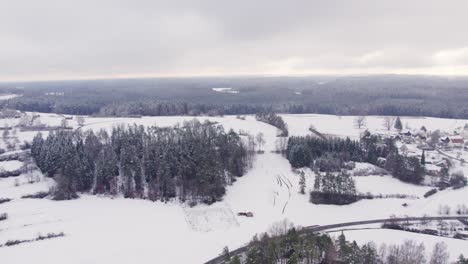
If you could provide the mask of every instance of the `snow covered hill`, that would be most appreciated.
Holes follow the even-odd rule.
[[[39,234],[65,232],[64,237],[0,248],[0,263],[26,263],[30,262],[54,264],[71,263],[145,263],[149,262],[166,263],[201,263],[219,254],[224,246],[234,249],[243,245],[251,239],[254,234],[268,230],[271,225],[286,218],[296,225],[303,226],[328,224],[369,219],[386,218],[391,215],[410,216],[436,215],[440,205],[448,205],[454,208],[459,204],[468,203],[468,188],[440,192],[426,199],[421,196],[431,188],[404,183],[388,176],[355,176],[358,191],[376,194],[402,194],[418,196],[420,199],[384,199],[364,200],[345,206],[311,204],[307,195],[299,194],[299,175],[291,169],[289,162],[279,154],[274,153],[277,137],[277,129],[250,116],[244,120],[231,116],[218,117],[198,117],[201,121],[206,120],[217,122],[227,128],[255,135],[262,131],[266,142],[263,154],[258,154],[252,169],[229,187],[223,201],[210,205],[199,205],[191,208],[176,201],[166,203],[110,197],[83,195],[77,200],[65,201],[53,201],[46,199],[20,199],[22,195],[45,190],[54,185],[52,181],[41,176],[30,184],[24,174],[15,179],[11,178],[0,179],[0,198],[13,198],[11,202],[0,204],[0,213],[8,212],[8,219],[0,222],[0,245],[9,240],[34,238]],[[309,126],[313,125],[321,133],[358,138],[360,131],[353,124],[354,117],[342,117],[322,115],[282,115],[288,125],[291,135],[310,135]],[[407,238],[426,242],[428,250],[435,241],[445,241],[449,247],[453,259],[461,253],[468,255],[468,241],[457,240],[390,230],[366,231],[346,231],[350,239],[356,239],[360,244],[372,239],[379,243],[390,243]],[[118,124],[132,124],[170,126],[194,118],[185,116],[169,117],[115,118],[86,118],[85,125],[79,129],[109,129]],[[424,125],[429,129],[443,128],[448,130],[461,125],[468,121],[430,118],[403,118],[403,122],[414,128]],[[381,117],[368,117],[367,126],[370,130],[384,132]],[[61,116],[41,113],[41,122],[49,124],[60,124]],[[310,170],[305,169],[307,190],[313,187],[314,175]],[[20,140],[31,140],[35,132],[19,132]],[[237,212],[253,212],[253,217],[238,216]],[[72,119],[70,125],[78,129],[78,124]],[[0,166],[14,166],[1,161]],[[9,120],[11,126],[18,120]],[[468,170],[463,166],[466,176]]]

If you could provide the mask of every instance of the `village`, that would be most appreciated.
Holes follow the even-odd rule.
[[[428,131],[425,126],[415,130],[410,130],[406,129],[391,136],[395,141],[398,148],[401,154],[409,156],[415,156],[420,157],[426,172],[429,177],[426,178],[426,184],[431,185],[435,185],[439,187],[445,187],[449,186],[448,179],[448,175],[459,174],[463,175],[463,171],[460,167],[465,165],[466,155],[468,155],[468,145],[466,144],[468,139],[468,124],[463,127],[459,127],[452,131],[446,131],[440,130]]]

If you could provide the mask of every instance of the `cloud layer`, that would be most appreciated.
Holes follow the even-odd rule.
[[[412,1],[332,0],[323,1],[303,0],[282,1],[262,0],[215,1],[109,0],[41,0],[0,0],[0,80],[85,78],[102,77],[210,75],[250,74],[379,73],[468,74],[468,37],[466,33],[468,2],[463,0],[444,1],[432,0],[416,0]]]

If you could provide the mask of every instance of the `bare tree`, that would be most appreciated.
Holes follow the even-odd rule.
[[[258,150],[261,152],[262,151],[262,147],[265,143],[264,134],[261,132],[259,132],[256,136],[257,146],[258,144]]]
[[[354,123],[359,129],[366,125],[366,116],[358,116],[354,119]]]
[[[76,121],[79,126],[83,126],[83,125],[85,122],[85,118],[82,116],[76,116]]]
[[[441,137],[441,133],[440,130],[437,130],[433,131],[430,135],[429,140],[430,144],[435,145],[438,143]]]
[[[31,126],[33,121],[33,119],[31,115],[25,114],[20,118],[19,124],[18,122],[18,126],[27,127]]]
[[[433,249],[430,261],[430,264],[448,264],[449,262],[449,254],[447,249],[447,245],[443,242],[439,242],[437,243],[436,243]]]
[[[294,224],[286,218],[280,221],[276,222],[275,222],[271,225],[269,230],[268,233],[272,236],[279,236],[287,234],[288,231],[294,227]]]
[[[395,118],[390,116],[386,116],[383,121],[383,125],[387,131],[390,131],[393,126],[393,125]]]
[[[399,263],[409,264],[422,263],[426,263],[425,252],[425,248],[423,243],[418,244],[417,245],[415,241],[411,240],[406,240],[400,247],[401,257],[402,257]]]
[[[276,152],[280,153],[284,153],[286,151],[288,139],[285,137],[281,137],[277,139],[275,143],[276,143]]]
[[[61,121],[61,127],[64,128],[68,127],[68,122],[66,118],[63,118]]]
[[[255,152],[256,146],[256,144],[254,136],[253,136],[249,134],[247,138],[248,140],[248,151],[251,153]]]

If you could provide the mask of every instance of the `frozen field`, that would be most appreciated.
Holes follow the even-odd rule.
[[[38,263],[58,264],[69,263],[83,264],[92,263],[143,263],[156,259],[158,263],[200,263],[218,255],[224,246],[234,249],[248,242],[255,233],[267,231],[274,222],[287,218],[296,225],[302,226],[326,224],[369,219],[386,218],[393,214],[415,216],[436,215],[440,205],[448,205],[454,208],[459,204],[468,203],[468,188],[440,192],[426,199],[421,196],[431,188],[407,184],[387,176],[355,176],[358,191],[376,194],[403,194],[417,196],[421,199],[384,199],[364,200],[347,206],[315,205],[309,203],[308,196],[299,194],[299,176],[292,171],[288,161],[280,155],[271,152],[275,147],[277,129],[267,124],[258,122],[251,115],[242,121],[234,116],[219,117],[201,117],[197,119],[217,122],[227,128],[254,134],[261,132],[265,135],[265,154],[257,155],[253,168],[229,187],[223,201],[210,206],[202,205],[190,208],[175,201],[168,203],[84,195],[78,200],[56,202],[51,200],[19,199],[22,195],[47,189],[53,183],[48,179],[41,178],[38,182],[30,184],[20,175],[18,187],[12,178],[0,179],[0,197],[13,198],[12,202],[0,204],[0,212],[8,212],[9,219],[0,222],[0,244],[13,239],[31,239],[40,234],[64,232],[66,237],[8,247],[0,248],[1,263],[26,263],[33,259]],[[292,136],[310,134],[308,129],[311,124],[322,133],[358,138],[359,133],[353,123],[354,117],[342,117],[322,115],[283,115]],[[445,238],[386,230],[346,231],[348,237],[362,243],[373,240],[379,243],[393,243],[411,239],[427,243],[426,250],[432,249],[432,244],[440,240],[445,240],[454,258],[460,253],[468,254],[468,242]],[[177,116],[170,117],[116,118],[86,118],[84,129],[110,129],[117,124],[129,124],[171,126],[194,117]],[[402,122],[412,127],[426,126],[429,130],[438,128],[451,129],[465,124],[466,120],[455,120],[431,118],[403,118]],[[383,132],[382,117],[367,117],[367,127],[371,130]],[[56,125],[60,124],[61,116],[41,114],[41,121]],[[310,170],[305,170],[307,190],[312,188],[314,177]],[[35,134],[31,132],[21,132],[18,137],[29,141]],[[242,211],[254,212],[254,217],[248,218],[236,215]],[[174,252],[173,248],[183,249],[184,254]],[[70,120],[70,125],[77,128],[75,120]],[[13,165],[0,162],[0,167]],[[402,203],[409,203],[403,208]]]

